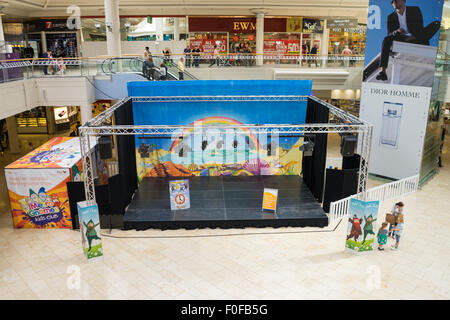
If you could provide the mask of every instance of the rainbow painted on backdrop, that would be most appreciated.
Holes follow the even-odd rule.
[[[198,126],[200,129],[202,126],[215,125],[243,125],[243,123],[231,118],[227,117],[217,116],[212,117],[208,117],[197,120],[189,124],[191,126]],[[237,129],[241,132],[245,132],[258,148],[261,147],[258,139],[256,135],[251,132],[251,130],[244,128],[240,128],[242,129]],[[192,128],[183,130],[181,136],[185,137],[191,134],[195,130]],[[180,143],[181,139],[176,139],[172,144],[169,150],[171,152],[175,150],[176,146]]]

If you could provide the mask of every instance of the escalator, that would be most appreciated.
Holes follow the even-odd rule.
[[[110,58],[106,59],[100,64],[101,72],[105,74],[131,73],[138,74],[144,78],[143,69],[144,61],[142,58],[132,57],[123,57],[121,58]],[[179,80],[179,72],[178,68],[176,64],[172,62],[167,68],[167,75],[166,80]],[[154,80],[160,80],[159,66],[165,61],[160,57],[153,57],[153,61],[156,67],[154,72],[155,78]],[[194,76],[185,70],[184,73],[184,80],[199,80]]]

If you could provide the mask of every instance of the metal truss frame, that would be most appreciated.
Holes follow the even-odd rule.
[[[144,97],[127,97],[87,122],[79,128],[86,200],[91,203],[96,202],[91,149],[89,136],[116,135],[134,135],[154,137],[172,137],[178,135],[184,130],[199,129],[199,126],[181,125],[111,125],[114,112],[131,100],[134,103],[185,102],[202,102],[206,101],[213,102],[254,101],[305,101],[309,98],[327,107],[331,113],[338,118],[338,122],[334,123],[283,124],[250,124],[228,125],[206,125],[200,128],[207,129],[209,133],[222,133],[227,130],[243,129],[254,134],[289,135],[296,135],[326,133],[334,133],[345,134],[356,133],[359,137],[358,149],[361,156],[359,169],[358,198],[365,200],[367,196],[366,188],[373,126],[366,122],[352,115],[313,96],[298,95],[284,96],[266,95],[268,96],[166,96]]]

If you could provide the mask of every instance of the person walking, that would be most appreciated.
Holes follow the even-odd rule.
[[[192,50],[189,45],[189,43],[184,50],[185,58],[185,64],[186,68],[189,68],[191,64],[191,54]]]
[[[181,57],[178,63],[178,70],[179,76],[179,80],[184,80],[184,59],[185,58]]]
[[[216,64],[218,68],[219,66],[219,51],[217,47],[217,45],[214,45],[213,57],[213,61],[212,62],[209,66],[210,67],[214,65],[215,64]]]

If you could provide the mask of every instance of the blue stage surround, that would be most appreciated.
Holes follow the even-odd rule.
[[[222,101],[194,102],[183,101],[179,102],[133,102],[133,117],[135,125],[168,125],[217,124],[305,124],[307,105],[306,101]],[[130,97],[175,96],[275,96],[307,96],[311,94],[312,80],[197,80],[193,81],[172,81],[128,82],[128,93]],[[158,165],[167,161],[185,167],[178,170],[173,170],[174,175],[179,172],[183,173],[192,163],[206,175],[206,165],[211,163],[212,159],[204,156],[205,150],[198,150],[199,146],[185,138],[184,142],[189,142],[193,152],[188,157],[180,158],[173,154],[174,146],[174,141],[170,139],[143,139],[137,136],[136,141],[137,150],[141,143],[151,144],[154,149],[164,151],[157,164],[153,159],[151,163],[137,156],[139,177],[148,176],[150,171]],[[288,153],[298,143],[299,138],[280,138],[280,146]],[[253,153],[247,150],[248,154],[245,158],[249,161],[264,161],[263,165],[259,162],[258,166],[272,165],[271,159],[263,159],[260,154]],[[231,154],[232,140],[225,144],[224,154],[227,164]],[[257,141],[258,137],[241,135],[242,145],[248,138],[263,145],[263,141]],[[235,174],[243,174],[241,170],[231,170],[223,167],[218,171]],[[289,172],[298,174],[301,166],[296,164],[295,170],[291,168]],[[203,162],[194,157],[194,153],[202,153]],[[290,161],[288,165],[293,166],[294,161]],[[242,163],[246,169],[249,164]],[[191,166],[192,173],[196,167]],[[218,150],[213,150],[213,156]],[[164,172],[170,172],[165,167]],[[214,137],[215,141],[221,137]],[[246,174],[250,170],[244,170]],[[231,153],[226,153],[225,149]]]

